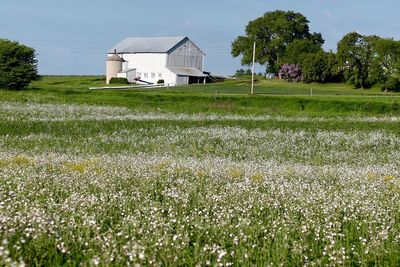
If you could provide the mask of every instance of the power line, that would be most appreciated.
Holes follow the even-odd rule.
[[[17,40],[25,42],[34,42],[53,43],[94,43],[105,44],[109,44],[110,42],[101,41],[87,40],[75,40],[67,39],[69,40],[57,39],[30,39],[20,38],[22,39],[17,39]]]
[[[108,53],[104,52],[91,51],[77,50],[68,50],[62,51],[55,49],[46,49],[42,50],[40,49],[36,49],[38,55],[49,54],[87,54],[101,55],[105,55]]]

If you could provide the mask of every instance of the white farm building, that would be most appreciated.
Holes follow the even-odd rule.
[[[127,78],[129,82],[136,82],[144,84],[156,84],[162,82],[171,86],[184,85],[191,83],[204,83],[207,75],[203,73],[204,58],[205,54],[187,37],[159,37],[155,38],[127,38],[121,41],[107,52],[106,73],[107,84],[112,77],[120,77]]]

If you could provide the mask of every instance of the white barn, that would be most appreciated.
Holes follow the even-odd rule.
[[[107,84],[112,77],[122,77],[127,78],[129,82],[137,82],[141,83],[156,84],[162,81],[170,86],[185,85],[191,83],[204,83],[207,75],[203,73],[204,58],[205,54],[187,37],[168,37],[146,38],[127,38],[121,41],[108,51],[107,56]]]

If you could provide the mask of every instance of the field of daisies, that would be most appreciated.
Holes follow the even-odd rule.
[[[88,105],[0,102],[0,265],[11,266],[298,266],[371,266],[375,265],[400,266],[400,116],[314,116],[252,115],[151,112],[141,112],[126,108]]]

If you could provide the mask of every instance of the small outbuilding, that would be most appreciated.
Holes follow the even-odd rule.
[[[107,84],[112,77],[122,77],[127,78],[129,82],[135,82],[145,84],[151,84],[164,83],[173,86],[184,85],[192,83],[205,83],[207,75],[203,73],[204,57],[205,55],[200,48],[196,45],[187,37],[183,36],[179,37],[134,38],[127,38],[121,41],[108,51],[106,64]]]

